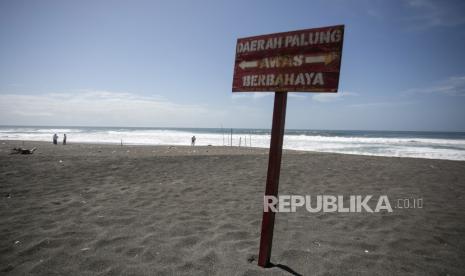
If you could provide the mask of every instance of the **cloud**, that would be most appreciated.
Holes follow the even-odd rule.
[[[453,27],[465,24],[464,9],[465,11],[465,1],[461,0],[440,1],[426,0],[407,0],[405,3],[417,13],[405,19],[411,25],[411,29],[418,30],[427,29],[433,27]]]
[[[0,94],[0,124],[41,124],[64,125],[115,125],[136,126],[149,125],[156,126],[183,125],[193,123],[193,120],[208,120],[209,116],[222,115],[221,111],[209,109],[203,105],[177,104],[157,96],[143,96],[135,94],[106,91],[79,90],[70,93],[26,94]]]
[[[234,93],[232,94],[232,98],[233,100],[244,99],[260,99],[274,96],[274,92],[245,92],[243,93]],[[289,92],[288,95],[289,98],[297,98],[301,99],[306,97],[305,93],[298,92],[300,93]]]
[[[414,104],[414,102],[408,101],[405,101],[401,102],[372,102],[355,104],[349,105],[349,107],[362,108],[368,108],[373,107],[377,108],[381,107],[385,107],[402,106],[407,105]]]
[[[292,98],[302,99],[307,97],[306,93],[302,93],[300,92],[296,93],[290,92],[292,93],[288,93],[288,95],[291,99]]]
[[[404,91],[405,94],[430,93],[435,93],[452,96],[465,96],[465,76],[461,76],[457,77],[454,76],[442,81],[436,83],[430,87],[414,88]]]
[[[0,125],[22,125],[77,126],[117,126],[162,127],[218,127],[222,125],[226,127],[245,127],[256,128],[268,123],[270,114],[254,105],[249,105],[245,103],[229,104],[225,106],[192,103],[186,104],[177,103],[156,95],[147,96],[134,93],[93,90],[73,90],[73,92],[33,94],[0,93]]]
[[[381,13],[374,9],[371,8],[367,10],[367,14],[372,17],[378,19],[384,19],[384,17]]]
[[[234,92],[231,97],[232,97],[233,100],[242,99],[259,99],[272,96],[274,95],[274,92]]]
[[[318,102],[332,102],[342,100],[342,98],[350,96],[358,96],[359,94],[354,92],[344,91],[340,91],[342,92],[334,93],[320,93],[313,95],[312,99]]]

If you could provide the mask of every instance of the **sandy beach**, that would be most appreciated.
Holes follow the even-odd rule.
[[[441,160],[377,157],[290,151],[284,151],[279,194],[306,195],[388,195],[390,199],[422,198],[424,208],[394,209],[392,213],[309,213],[303,208],[294,213],[277,213],[272,254],[273,267],[264,269],[257,266],[257,260],[268,154],[268,150],[231,147],[188,147],[70,144],[66,146],[35,142],[0,141],[0,274],[9,275],[388,275],[465,275],[465,162]],[[38,149],[33,155],[11,155],[10,150],[18,146]]]

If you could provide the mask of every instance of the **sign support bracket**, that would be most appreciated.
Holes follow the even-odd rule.
[[[283,141],[284,135],[286,111],[287,99],[287,91],[285,92],[275,92],[272,127],[270,146],[268,167],[265,196],[271,196],[278,197],[278,191],[281,163]],[[268,267],[271,265],[270,260],[272,246],[273,234],[275,217],[275,213],[268,209],[268,212],[263,211],[260,245],[258,263],[259,266],[264,267]]]

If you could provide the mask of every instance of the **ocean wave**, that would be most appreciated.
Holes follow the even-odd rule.
[[[285,134],[283,148],[296,150],[379,156],[429,158],[434,159],[465,160],[465,139],[453,139],[422,137],[392,137],[392,134],[388,134],[389,137],[373,137],[359,136],[333,136],[321,135],[317,132],[307,132],[316,134],[306,135],[301,133]],[[117,144],[121,143],[133,145],[190,145],[190,139],[193,135],[197,136],[197,145],[210,145],[219,146],[231,144],[231,138],[228,132],[223,133],[218,131],[179,129],[181,130],[163,129],[135,129],[113,128],[5,128],[0,128],[0,139],[9,140],[51,141],[51,134],[58,133],[61,140],[63,132],[68,134],[68,142]],[[233,133],[232,146],[247,146],[263,148],[269,148],[270,136],[269,132],[263,131],[256,131]]]

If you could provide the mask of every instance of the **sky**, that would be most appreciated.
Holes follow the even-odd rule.
[[[465,1],[433,1],[427,0],[383,1],[372,0],[284,1],[267,0],[259,1],[178,0],[164,1],[43,1],[1,0],[0,5],[0,125],[86,126],[271,128],[273,93],[231,93],[237,38],[310,28],[344,24],[345,30],[338,94],[308,93],[289,93],[285,128],[295,129],[465,131]]]

